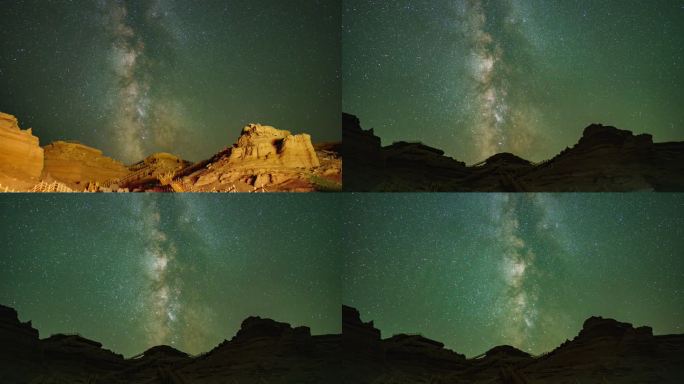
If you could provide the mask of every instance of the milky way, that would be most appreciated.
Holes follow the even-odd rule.
[[[552,194],[398,194],[350,197],[351,203],[343,214],[348,242],[347,256],[343,261],[344,303],[358,308],[365,320],[373,320],[385,338],[397,333],[419,333],[467,356],[476,356],[497,345],[511,345],[534,354],[548,352],[579,332],[585,319],[597,315],[654,327],[655,334],[682,332],[681,317],[683,312],[681,275],[684,269],[680,255],[684,242],[681,229],[683,202],[679,195]]]
[[[173,243],[160,228],[160,211],[153,200],[144,208],[145,216],[143,230],[143,235],[147,246],[143,252],[143,270],[148,279],[149,291],[143,293],[142,309],[148,318],[145,328],[148,335],[150,345],[175,344],[175,340],[171,340],[172,335],[177,335],[178,317],[184,309],[181,304],[182,281],[174,278],[173,270],[180,269],[179,262],[176,258],[176,249]]]
[[[684,35],[681,8],[678,1],[658,1],[646,6],[639,0],[611,1],[579,0],[442,0],[426,1],[404,0],[386,1],[344,0],[342,33],[343,109],[359,118],[363,127],[372,128],[385,146],[397,141],[417,141],[444,150],[447,155],[470,164],[480,163],[496,152],[510,152],[533,162],[547,160],[577,142],[585,127],[593,123],[611,125],[638,133],[651,133],[656,141],[683,140],[684,110],[679,106],[684,86]]]
[[[571,328],[571,323],[563,310],[556,310],[557,301],[554,296],[544,292],[545,288],[553,285],[555,279],[567,279],[565,258],[570,257],[574,251],[569,245],[574,241],[561,224],[554,198],[543,194],[515,195],[491,195],[491,218],[493,225],[493,234],[497,239],[498,246],[494,248],[494,259],[499,258],[498,266],[499,278],[502,282],[493,314],[497,322],[506,323],[505,327],[500,327],[500,337],[503,342],[527,350],[535,350],[554,347],[539,331],[547,328]],[[557,291],[562,291],[566,288],[553,288]]]
[[[247,316],[259,316],[311,327],[313,334],[340,332],[339,239],[333,235],[338,224],[332,218],[337,209],[335,201],[325,198],[275,196],[258,199],[238,197],[229,201],[219,196],[139,195],[124,199],[104,195],[84,197],[7,195],[0,199],[0,242],[5,245],[0,260],[0,303],[16,308],[23,320],[31,320],[43,338],[55,333],[78,333],[126,356],[134,356],[153,346],[164,344],[192,354],[206,352],[225,339],[230,339]]]
[[[139,161],[155,152],[170,152],[192,162],[205,159],[235,142],[243,126],[252,122],[266,124],[298,133],[310,133],[315,141],[334,141],[340,138],[340,82],[339,1],[294,0],[287,2],[272,0],[244,1],[124,0],[61,1],[23,0],[0,2],[4,21],[0,36],[0,111],[15,115],[24,129],[31,127],[43,146],[57,140],[73,140],[101,150],[106,155],[128,164]]]
[[[154,86],[160,87],[160,82],[153,77],[153,73],[158,73],[154,67],[158,65],[147,53],[144,35],[133,26],[126,2],[112,2],[105,5],[112,41],[110,55],[111,65],[116,77],[114,93],[114,109],[112,127],[118,146],[118,150],[124,161],[131,162],[143,159],[153,148],[171,151],[178,144],[176,140],[185,125],[182,105],[171,97],[165,96],[162,89],[151,89]],[[172,34],[166,31],[170,11],[161,8],[161,1],[147,3],[148,7],[138,16],[144,20],[147,30],[151,29],[162,32],[157,34],[166,39],[172,39]],[[159,45],[159,38],[154,41]]]
[[[510,326],[501,329],[505,339],[509,339],[511,344],[521,347],[525,347],[525,339],[529,329],[535,325],[536,317],[536,292],[532,292],[526,285],[527,274],[534,266],[535,253],[526,246],[524,239],[520,237],[519,228],[519,223],[516,212],[517,199],[505,195],[498,217],[500,221],[500,234],[503,251],[501,259],[501,269],[503,278],[506,284],[505,292],[500,303],[502,319],[510,322]]]
[[[525,37],[520,27],[522,21],[516,17],[510,0],[492,3],[479,0],[468,0],[465,9],[465,38],[471,46],[469,69],[474,82],[472,90],[474,105],[471,124],[472,139],[477,149],[477,156],[482,159],[499,152],[527,153],[535,142],[536,136],[535,132],[537,123],[534,109],[525,98],[525,90],[517,88],[520,83],[516,77],[520,75],[520,71],[530,71],[529,60],[524,60],[525,50]],[[503,45],[511,40],[516,41],[518,45],[514,48],[509,44]]]
[[[141,279],[145,282],[140,293],[138,309],[145,320],[143,324],[149,345],[171,345],[187,351],[196,351],[211,342],[206,330],[213,327],[215,313],[211,308],[197,304],[201,294],[196,285],[189,281],[188,276],[192,276],[193,262],[202,263],[201,259],[190,259],[186,257],[179,257],[179,252],[176,246],[177,239],[165,229],[174,218],[168,216],[155,199],[135,200],[132,214],[138,217],[141,223],[140,232],[144,240],[145,247],[142,252],[140,263]],[[175,209],[183,219],[194,224],[198,222],[197,217],[198,213],[191,210],[189,199],[177,199]],[[196,226],[182,224],[192,237],[198,237]],[[211,252],[217,252],[217,249],[209,244],[203,246]],[[212,233],[215,231],[202,231]]]

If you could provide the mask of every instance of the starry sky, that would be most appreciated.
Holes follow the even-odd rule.
[[[359,309],[364,321],[373,320],[385,338],[397,333],[417,333],[442,342],[449,348],[470,357],[480,354],[497,345],[508,344],[535,354],[548,351],[578,334],[584,320],[594,314],[636,324],[652,326],[655,334],[684,333],[684,197],[676,194],[368,194],[352,196],[343,213],[346,231],[343,283],[343,302]]]
[[[243,126],[252,122],[312,135],[314,142],[340,140],[340,2],[327,0],[209,0],[205,1],[165,0],[74,1],[60,0],[12,0],[0,2],[0,11],[3,19],[0,40],[0,111],[16,115],[22,128],[33,127],[43,146],[57,139],[75,140],[101,149],[108,155],[127,163],[137,162],[153,152],[166,151],[194,161],[203,160],[236,141]]]
[[[397,140],[419,141],[443,149],[450,156],[470,164],[481,161],[497,152],[511,152],[533,161],[541,161],[576,143],[585,127],[592,123],[612,125],[638,133],[651,133],[656,141],[684,140],[684,110],[680,107],[684,94],[684,0],[659,0],[646,3],[640,0],[403,0],[392,1],[344,0],[342,21],[343,61],[343,110],[358,116],[364,129],[373,128],[386,146]]]
[[[0,303],[16,308],[22,321],[31,320],[43,338],[55,333],[77,333],[102,343],[104,347],[129,357],[155,345],[166,344],[192,354],[208,351],[225,339],[230,339],[246,317],[254,315],[310,327],[313,334],[340,333],[340,236],[336,236],[339,222],[330,219],[340,210],[331,196],[265,195],[259,196],[233,196],[229,199],[211,196],[144,195],[116,196],[49,196],[5,195],[0,200]]]

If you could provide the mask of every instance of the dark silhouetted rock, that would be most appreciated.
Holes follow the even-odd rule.
[[[288,333],[292,333],[293,329],[289,324],[275,321],[270,319],[265,319],[258,317],[249,317],[242,322],[241,327],[232,341],[243,341],[252,339],[265,337],[272,338],[279,338]],[[311,335],[307,328],[305,331],[306,334]]]
[[[458,369],[462,368],[465,361],[465,356],[444,348],[444,344],[419,335],[413,335],[399,334],[382,341],[384,343],[386,360],[395,364],[405,366],[417,365],[421,367],[429,367],[436,370],[438,369],[443,370]]]
[[[2,305],[0,305],[0,340],[10,342],[11,339],[21,343],[30,343],[38,340],[39,334],[37,330],[33,328],[30,321],[23,323],[19,321],[17,312],[13,308]],[[1,345],[5,345],[4,341]]]
[[[684,377],[684,335],[653,336],[650,327],[635,328],[630,324],[593,316],[586,320],[578,336],[564,343],[553,351],[536,357],[509,345],[496,346],[481,355],[470,359],[444,348],[442,343],[417,335],[400,334],[384,340],[373,340],[386,352],[382,361],[365,358],[352,358],[356,356],[366,356],[362,350],[353,349],[363,345],[353,343],[345,344],[345,375],[350,383],[452,383],[625,383],[680,383]],[[363,329],[358,311],[347,307],[343,311],[343,322],[350,325],[344,329]],[[355,332],[362,335],[368,332]]]
[[[232,340],[224,342],[207,353],[194,357],[167,345],[156,346],[128,359],[103,348],[101,344],[78,335],[57,334],[42,340],[38,340],[38,332],[27,323],[19,322],[16,311],[10,307],[0,306],[0,383],[110,383],[114,384],[215,383],[341,383],[341,335],[311,335],[308,327],[292,327],[288,324],[257,317],[250,317],[243,321],[241,328]]]
[[[349,114],[343,114],[342,118],[343,136],[343,146],[345,174],[343,184],[346,191],[365,191],[380,190],[391,191],[412,190],[428,191],[441,189],[441,183],[448,183],[451,178],[459,178],[464,176],[465,164],[444,155],[443,151],[418,142],[397,142],[385,147],[381,147],[381,139],[374,135],[373,129],[363,130],[357,117]]]
[[[513,165],[532,166],[532,163],[515,155],[510,153],[505,152],[503,153],[499,153],[492,156],[485,160],[484,163],[488,165]]]
[[[360,317],[360,313],[354,308],[343,305],[342,308],[342,327],[344,335],[356,339],[366,339],[372,341],[380,341],[381,337],[381,334],[379,330],[375,328],[372,321],[364,323]]]
[[[510,357],[519,357],[528,358],[532,356],[528,353],[520,350],[512,346],[508,345],[495,346],[497,347],[492,348],[485,353],[485,357],[503,356]]]
[[[586,127],[578,143],[571,148],[567,148],[551,159],[536,164],[509,153],[496,154],[483,161],[470,166],[445,156],[441,150],[418,143],[398,142],[386,147],[379,147],[380,139],[370,131],[363,131],[357,118],[343,113],[344,147],[349,149],[352,160],[348,168],[345,156],[345,191],[471,191],[494,192],[631,191],[645,190],[656,191],[684,191],[684,142],[654,143],[650,134],[633,135],[632,132],[598,124]]]
[[[344,188],[355,191],[366,190],[371,188],[381,181],[384,167],[384,159],[381,150],[381,142],[380,138],[374,135],[373,130],[363,130],[360,125],[358,118],[355,116],[343,113],[342,118],[342,151],[344,162],[344,169],[343,184]]]
[[[177,358],[187,358],[190,356],[186,353],[178,350],[170,346],[166,345],[161,345],[150,348],[141,354],[140,356],[147,358],[152,357]]]

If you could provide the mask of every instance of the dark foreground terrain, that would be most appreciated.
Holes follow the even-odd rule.
[[[619,191],[684,191],[684,142],[653,143],[651,134],[634,135],[629,131],[596,124],[586,127],[578,143],[546,161],[534,163],[509,153],[499,153],[479,163],[470,166],[444,155],[443,151],[420,143],[398,142],[382,147],[380,138],[374,135],[373,130],[362,130],[358,117],[343,113],[343,151],[345,170],[343,183],[345,191],[498,191],[502,192]]]
[[[102,347],[100,343],[75,335],[60,334],[41,339],[37,330],[32,327],[30,322],[21,324],[14,309],[0,305],[0,383],[43,383],[47,384],[68,383],[168,383],[172,384],[191,383],[248,383],[330,383],[340,382],[340,335],[312,336],[308,327],[292,327],[288,324],[251,316],[243,321],[241,328],[231,340],[226,340],[207,353],[197,356],[190,356],[169,346],[157,346],[129,359]]]
[[[14,309],[0,305],[0,383],[84,383],[88,384],[105,383],[226,383],[230,384],[275,383],[368,383],[381,384],[424,383],[435,384],[470,383],[684,383],[684,335],[653,335],[650,327],[634,327],[630,324],[597,317],[587,319],[576,337],[563,343],[554,350],[539,356],[534,356],[510,346],[497,346],[479,356],[468,359],[463,355],[445,348],[442,343],[417,335],[402,334],[383,339],[371,321],[364,324],[356,308],[342,307],[342,334],[312,336],[308,327],[292,327],[288,324],[257,317],[246,318],[235,336],[202,355],[192,356],[168,346],[155,346],[129,359],[103,348],[101,344],[78,335],[57,334],[40,340],[38,331],[29,322],[21,323]]]
[[[396,335],[382,340],[380,331],[373,326],[373,322],[363,323],[356,309],[344,306],[343,311],[343,345],[345,366],[354,367],[345,370],[347,383],[428,383],[432,384],[465,383],[678,383],[684,382],[684,335],[664,335],[654,336],[650,327],[637,327],[611,319],[592,317],[586,320],[577,337],[565,342],[551,352],[538,356],[532,356],[511,346],[497,346],[477,357],[468,359],[463,355],[444,348],[443,344],[417,335]]]

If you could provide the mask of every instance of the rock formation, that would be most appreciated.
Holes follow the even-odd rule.
[[[39,145],[39,141],[38,137],[34,136],[31,129],[20,130],[17,119],[12,115],[0,112],[0,187],[2,191],[6,187],[14,189],[23,189],[30,185],[37,183],[40,177],[43,166],[43,150]]]
[[[343,113],[343,132],[345,152],[345,187],[347,191],[482,191],[514,192],[607,191],[631,191],[642,190],[665,191],[684,191],[684,142],[653,143],[650,134],[633,135],[632,132],[598,124],[588,126],[577,144],[571,148],[567,148],[551,159],[536,164],[509,153],[496,154],[479,163],[469,166],[445,156],[442,151],[419,143],[399,142],[380,148],[380,139],[370,131],[362,131],[357,118]]]
[[[309,134],[294,134],[268,126],[253,124],[244,127],[236,143],[208,159],[193,164],[169,153],[156,153],[137,163],[127,166],[106,156],[99,150],[76,142],[58,141],[41,148],[37,138],[31,134],[31,129],[20,130],[15,116],[0,113],[0,192],[127,192],[131,191],[174,192],[275,192],[342,191],[342,165],[339,143],[324,143],[313,146]]]
[[[146,190],[148,185],[153,187],[161,182],[161,184],[166,185],[171,181],[173,175],[177,172],[192,164],[172,154],[162,152],[153,154],[149,156],[145,159],[128,167],[129,173],[117,180],[112,180],[110,184],[115,183],[115,187],[123,187],[132,190]]]
[[[684,379],[684,335],[672,335],[654,336],[649,326],[634,328],[631,324],[595,317],[587,319],[577,337],[564,343],[553,351],[536,357],[508,345],[497,346],[480,355],[470,359],[444,348],[441,343],[416,335],[396,335],[387,339],[380,339],[378,330],[370,323],[363,323],[355,309],[346,306],[343,310],[343,344],[347,382],[376,384],[429,382],[438,383],[640,383],[648,382],[679,383]],[[368,357],[368,350],[380,351],[379,356],[376,352],[373,359]]]
[[[192,166],[177,173],[185,189],[193,191],[254,191],[260,189],[264,191],[301,191],[316,190],[315,181],[334,183],[341,178],[341,162],[338,156],[322,149],[317,153],[308,134],[293,135],[287,131],[257,124],[251,124],[243,128],[237,143],[204,162]],[[324,156],[324,162],[319,160],[318,153]]]
[[[440,372],[460,369],[464,366],[465,356],[446,349],[442,343],[417,335],[400,334],[382,340],[380,331],[374,327],[373,322],[362,322],[359,312],[354,308],[343,305],[342,314],[342,339],[345,382],[355,383],[374,382],[379,378],[388,382],[401,379],[403,375],[408,379],[419,376],[422,371],[427,369],[432,372]]]
[[[156,346],[128,359],[103,348],[101,344],[77,335],[55,335],[40,340],[37,331],[28,323],[19,322],[16,311],[10,307],[0,306],[0,382],[15,383],[147,383],[254,383],[341,383],[340,346],[340,335],[312,335],[307,327],[292,327],[288,324],[257,317],[250,317],[243,321],[241,328],[233,338],[223,342],[209,352],[196,356],[192,356],[167,345]]]
[[[344,113],[342,115],[342,136],[343,140],[342,151],[344,160],[345,174],[343,181],[346,190],[354,191],[361,190],[365,190],[370,186],[375,185],[382,176],[385,167],[380,138],[374,135],[373,129],[367,130],[362,130],[358,117]]]
[[[23,323],[19,321],[17,312],[12,308],[2,305],[0,305],[0,345],[16,345],[18,350],[30,350],[38,342],[39,334],[37,330],[33,328],[31,322]],[[4,348],[2,352],[7,352]]]
[[[102,151],[76,142],[56,141],[44,147],[45,155],[45,162],[43,173],[44,178],[51,177],[77,190],[84,190],[89,182],[104,182],[108,180],[123,177],[129,172],[122,163],[103,155]]]
[[[400,334],[384,339],[372,322],[363,322],[357,309],[345,306],[342,310],[342,335],[311,335],[308,327],[293,327],[286,323],[255,317],[245,319],[235,337],[224,341],[207,353],[191,356],[170,346],[156,346],[128,359],[103,348],[101,344],[78,335],[54,335],[42,340],[30,322],[21,323],[14,309],[0,305],[0,381],[15,383],[41,382],[160,383],[353,383],[395,384],[428,382],[435,383],[615,383],[680,383],[684,378],[684,335],[653,335],[650,327],[634,327],[628,323],[597,317],[588,318],[577,336],[548,353],[534,356],[508,345],[497,346],[478,356],[469,359],[444,347],[442,343],[417,335]]]
[[[289,131],[279,130],[273,127],[256,124],[250,124],[243,128],[241,136],[231,150],[226,162],[233,167],[254,167],[255,163],[260,167],[267,167],[271,166],[280,167],[309,169],[320,165],[308,134],[292,135]]]

